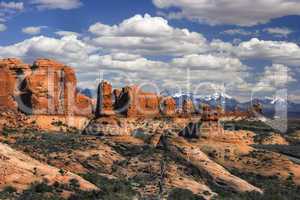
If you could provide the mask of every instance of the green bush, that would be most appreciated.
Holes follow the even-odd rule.
[[[177,188],[174,189],[169,193],[168,200],[203,200],[203,198],[194,194],[189,190]]]
[[[131,200],[139,194],[131,188],[131,185],[129,181],[116,179],[109,179],[105,177],[92,173],[88,173],[90,174],[86,174],[82,175],[84,179],[85,179],[94,184],[100,188],[101,188],[101,199],[108,200]]]
[[[269,177],[265,177],[251,173],[242,173],[235,169],[231,171],[232,173],[254,185],[264,190],[264,195],[255,192],[241,193],[239,194],[228,191],[218,192],[219,196],[215,199],[220,200],[293,200],[300,199],[300,186],[295,185],[291,177],[284,181],[275,176]]]
[[[9,193],[9,194],[17,192],[16,188],[15,188],[11,186],[6,186],[3,190],[4,193]]]
[[[35,183],[28,189],[23,192],[18,198],[18,200],[63,200],[63,198],[61,197],[59,192],[56,192],[54,187],[47,184],[47,182],[42,182],[44,183]]]

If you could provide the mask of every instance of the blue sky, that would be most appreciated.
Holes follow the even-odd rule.
[[[16,1],[0,0],[0,58],[13,57],[18,57],[27,62],[31,62],[39,57],[44,57],[58,60],[72,66],[76,69],[80,88],[95,88],[100,77],[110,81],[117,87],[127,84],[144,84],[153,89],[189,92],[200,94],[223,91],[242,100],[249,98],[252,94],[266,96],[274,96],[287,88],[289,97],[292,101],[300,101],[299,75],[300,55],[300,22],[300,2],[293,0],[257,0],[255,5],[249,0],[218,0],[214,1],[198,0],[105,0],[99,1],[85,0],[38,0]]]

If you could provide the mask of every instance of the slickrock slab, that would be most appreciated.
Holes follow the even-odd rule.
[[[82,190],[99,190],[96,186],[88,182],[79,176],[69,172],[60,173],[60,169],[44,164],[26,155],[11,148],[7,145],[0,143],[0,189],[2,189],[6,186],[12,186],[21,191],[27,189],[32,183],[36,182],[40,182],[45,179],[49,181],[49,184],[56,182],[68,184],[71,179],[77,179]]]
[[[164,140],[166,146],[173,154],[186,160],[191,163],[200,170],[206,172],[207,174],[217,186],[222,187],[226,189],[230,189],[239,192],[248,192],[255,191],[263,194],[262,190],[239,178],[233,175],[229,172],[223,167],[209,159],[208,156],[201,151],[200,148],[193,146],[186,141],[182,138],[165,137]]]

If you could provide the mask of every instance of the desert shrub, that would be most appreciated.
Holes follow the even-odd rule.
[[[13,193],[17,192],[16,188],[15,188],[12,186],[6,186],[3,190],[3,192],[8,193]]]
[[[77,191],[76,193],[72,194],[68,200],[107,200],[105,199],[104,199],[101,193],[97,191]]]
[[[63,199],[60,195],[60,193],[56,191],[54,187],[47,184],[47,182],[43,182],[41,183],[35,183],[28,189],[23,192],[18,198],[18,200],[42,200],[40,199],[47,200],[63,200]]]
[[[277,131],[270,126],[263,122],[259,121],[253,121],[241,120],[239,121],[228,121],[222,122],[222,126],[223,125],[225,129],[231,129],[233,128],[235,130],[247,130],[252,131],[256,133],[260,133],[265,132],[265,133]]]
[[[69,186],[71,190],[75,191],[80,189],[80,185],[78,180],[76,179],[71,179],[69,182]]]
[[[194,194],[189,190],[177,188],[174,189],[169,193],[168,200],[203,200],[203,198]]]
[[[46,155],[57,152],[67,152],[71,150],[77,150],[87,148],[91,145],[91,144],[86,137],[85,139],[84,136],[71,134],[59,133],[37,133],[39,134],[29,135],[23,135],[23,137],[18,137],[15,144],[13,144],[13,146],[25,148],[25,147],[30,149],[35,152],[37,152],[41,154]]]
[[[118,144],[114,146],[113,145],[114,150],[123,156],[128,157],[134,157],[142,154],[143,158],[146,158],[160,152],[161,151],[149,145],[141,145],[123,144]]]
[[[16,192],[17,192],[16,188],[15,188],[11,186],[7,186],[1,191],[0,192],[0,199],[3,200],[7,200],[16,199]]]
[[[17,133],[17,129],[16,128],[12,128],[10,127],[4,126],[2,131],[2,135],[7,137],[8,136],[12,134],[16,134]]]
[[[57,127],[62,127],[67,126],[61,121],[55,121],[50,124]]]
[[[132,189],[131,184],[130,182],[126,180],[114,179],[109,179],[107,178],[94,173],[83,174],[83,178],[94,184],[100,188],[101,188],[101,199],[110,200],[132,200],[134,197],[138,196],[138,193]]]
[[[242,173],[235,169],[230,172],[238,176],[252,184],[264,190],[264,194],[262,195],[258,193],[254,192],[242,193],[239,194],[227,191],[221,191],[223,192],[218,191],[219,197],[215,199],[222,200],[291,200],[300,199],[300,186],[295,185],[291,177],[284,181],[275,176],[269,177],[264,177],[256,174],[250,173]]]

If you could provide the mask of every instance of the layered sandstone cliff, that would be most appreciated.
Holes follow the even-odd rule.
[[[134,86],[123,87],[121,92],[116,92],[117,96],[115,97],[116,101],[115,104],[115,108],[117,112],[122,114],[128,117],[147,116],[158,116],[160,111],[159,109],[160,101],[160,96],[154,93],[149,93],[142,91],[139,87],[134,85]]]
[[[20,59],[2,59],[0,62],[0,107],[5,109],[18,110],[30,114],[57,115],[75,115],[90,116],[92,113],[92,100],[76,91],[77,81],[75,72],[72,68],[53,60],[45,59],[37,59],[32,66],[25,64]]]

